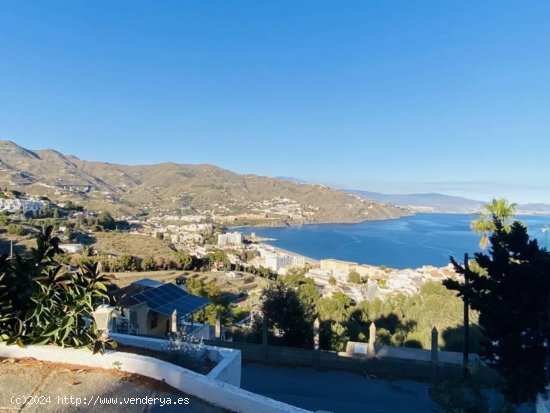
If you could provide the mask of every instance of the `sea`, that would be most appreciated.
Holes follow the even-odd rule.
[[[462,261],[465,253],[472,254],[479,251],[480,234],[471,232],[470,223],[477,216],[469,214],[455,214],[424,213],[397,219],[380,221],[371,221],[355,224],[312,224],[278,228],[268,227],[249,227],[234,229],[249,235],[254,232],[256,236],[276,239],[265,243],[315,259],[333,258],[341,260],[400,269],[409,268],[417,268],[425,265],[444,266],[450,263],[449,256],[455,257],[458,261]],[[517,215],[517,219],[527,226],[530,236],[537,239],[540,246],[550,248],[550,233],[542,231],[546,224],[550,227],[550,215]]]

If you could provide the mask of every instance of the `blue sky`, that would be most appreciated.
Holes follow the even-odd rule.
[[[171,161],[181,163],[210,163],[239,172],[273,176],[288,176],[345,187],[390,192],[440,192],[484,199],[503,195],[517,202],[550,200],[550,1],[490,1],[266,1],[14,1],[0,0],[0,139],[9,139],[30,149],[51,148],[86,159],[135,164]]]

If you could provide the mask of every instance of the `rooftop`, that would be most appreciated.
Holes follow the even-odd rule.
[[[113,295],[117,301],[117,305],[127,307],[146,302],[149,308],[156,312],[170,317],[175,310],[180,317],[195,313],[206,306],[211,302],[208,299],[190,294],[181,287],[170,283],[165,283],[150,279],[145,278],[137,281],[124,288],[114,291]]]

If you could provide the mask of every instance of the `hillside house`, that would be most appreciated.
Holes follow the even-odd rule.
[[[113,319],[112,330],[118,333],[157,337],[164,337],[172,332],[176,332],[184,325],[188,326],[189,333],[199,338],[208,339],[213,333],[213,326],[197,324],[193,323],[193,315],[202,310],[210,303],[208,299],[190,294],[186,291],[184,286],[147,279],[142,279],[127,286],[114,291],[112,295],[118,307],[122,307],[122,311]]]

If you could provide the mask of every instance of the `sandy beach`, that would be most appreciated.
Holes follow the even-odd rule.
[[[319,260],[299,254],[298,254],[294,252],[270,245],[271,244],[260,243],[259,245],[272,248],[277,252],[280,253],[287,254],[290,256],[299,257],[303,257],[308,264],[313,265],[319,265]]]

